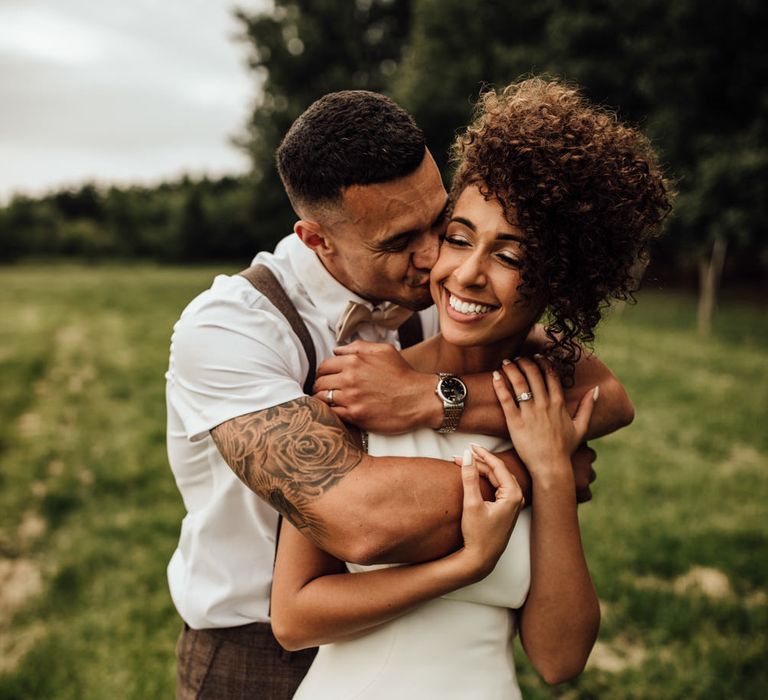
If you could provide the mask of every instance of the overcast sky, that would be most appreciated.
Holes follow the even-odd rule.
[[[231,38],[238,28],[231,11],[234,5],[250,9],[268,7],[270,0],[0,0],[0,199],[5,201],[12,192],[35,193],[84,181],[150,183],[181,174],[240,172],[247,168],[247,159],[227,140],[241,130],[257,85],[245,67],[246,47]]]

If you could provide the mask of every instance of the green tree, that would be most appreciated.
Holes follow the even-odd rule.
[[[291,230],[294,217],[275,168],[274,153],[282,137],[296,117],[313,101],[325,93],[343,89],[364,89],[386,91],[388,79],[396,71],[403,43],[407,38],[410,15],[410,0],[357,0],[353,2],[338,2],[334,0],[275,0],[273,10],[259,13],[237,12],[244,38],[249,48],[249,59],[259,90],[241,145],[249,150],[252,161],[252,193],[250,217],[258,231],[257,238],[264,247],[270,247]]]
[[[768,266],[766,205],[767,193],[766,102],[763,85],[768,84],[768,53],[763,50],[762,28],[768,23],[768,5],[752,0],[713,0],[705,4],[691,0],[637,0],[629,4],[618,0],[547,0],[537,3],[488,3],[471,7],[459,0],[415,0],[411,38],[394,85],[396,97],[413,112],[438,155],[450,144],[452,133],[469,119],[469,101],[476,97],[483,82],[503,85],[528,72],[559,74],[582,85],[593,100],[619,108],[623,118],[641,125],[658,146],[681,194],[662,251],[675,259],[677,267],[699,269],[701,281],[700,327],[706,332],[714,303],[718,268],[724,264],[726,246],[742,271],[746,260],[760,260],[762,274]]]
[[[448,151],[457,131],[468,123],[474,103],[483,85],[506,85],[514,78],[535,68],[540,69],[546,57],[546,23],[554,4],[551,0],[529,3],[488,2],[476,4],[451,0],[414,0],[410,38],[399,69],[392,82],[393,97],[412,113],[424,131],[430,148],[444,175],[448,175]]]

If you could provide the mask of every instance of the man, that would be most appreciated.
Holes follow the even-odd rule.
[[[278,168],[299,221],[272,254],[260,254],[255,261],[270,267],[306,325],[319,360],[330,359],[322,366],[313,397],[302,390],[309,367],[306,351],[284,315],[243,277],[218,276],[211,288],[191,302],[174,328],[167,382],[169,459],[188,512],[168,572],[172,597],[186,625],[179,642],[178,697],[290,697],[310,657],[285,655],[269,635],[269,597],[278,511],[322,547],[342,559],[359,562],[424,560],[444,553],[460,543],[461,479],[454,465],[432,459],[370,458],[351,437],[335,413],[364,427],[393,433],[427,425],[437,429],[500,433],[506,429],[488,377],[466,377],[467,397],[450,396],[449,387],[462,394],[462,385],[452,378],[418,374],[397,356],[393,317],[403,319],[403,308],[417,311],[429,307],[428,274],[436,258],[448,200],[439,173],[414,120],[388,98],[362,91],[345,91],[320,98],[293,124],[278,151]],[[594,438],[631,420],[631,408],[620,385],[600,363],[585,358],[578,366],[572,398],[598,383],[602,391],[589,435]],[[435,314],[425,310],[420,315],[425,336],[436,333]],[[578,464],[582,482],[586,481],[592,457],[586,452]],[[525,469],[515,464],[520,481],[525,483]],[[334,346],[348,345],[333,357]]]

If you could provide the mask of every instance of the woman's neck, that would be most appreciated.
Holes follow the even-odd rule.
[[[487,372],[499,368],[503,359],[518,356],[527,336],[506,339],[502,342],[490,345],[468,346],[459,346],[448,343],[440,333],[429,340],[403,352],[403,356],[416,370],[424,372],[444,372],[463,375]]]

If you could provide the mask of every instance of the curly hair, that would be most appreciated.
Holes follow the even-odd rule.
[[[524,232],[521,295],[542,300],[547,334],[552,343],[549,355],[569,382],[583,346],[594,342],[594,331],[610,299],[634,300],[637,266],[647,262],[648,243],[661,232],[662,222],[671,210],[673,194],[647,138],[635,129],[621,123],[615,113],[589,102],[577,88],[558,80],[531,78],[509,85],[500,92],[491,89],[480,96],[473,122],[457,138],[451,155],[458,164],[452,183],[451,198],[454,202],[467,186],[476,185],[486,199],[494,198],[501,204],[506,219]]]

